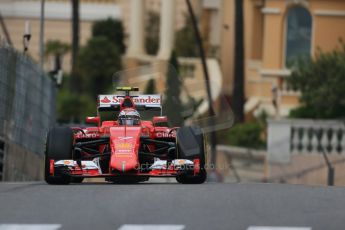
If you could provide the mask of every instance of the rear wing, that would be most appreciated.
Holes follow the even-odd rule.
[[[136,107],[153,108],[161,108],[162,100],[162,99],[161,95],[156,94],[154,95],[145,95],[133,96],[132,99],[133,102]],[[119,107],[124,99],[124,96],[120,95],[99,95],[98,98],[98,108],[109,108],[113,107],[114,108]]]
[[[136,107],[136,108],[140,113],[142,120],[151,120],[153,117],[162,115],[162,99],[161,95],[142,95],[138,96],[131,96],[132,100]],[[102,121],[118,119],[117,118],[120,111],[120,105],[124,99],[124,95],[98,95],[98,104],[97,113],[101,120]]]

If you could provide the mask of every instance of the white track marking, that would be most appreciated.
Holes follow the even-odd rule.
[[[0,224],[0,230],[56,230],[61,228],[61,224]]]
[[[186,227],[183,225],[140,225],[128,224],[124,224],[126,225],[122,225],[118,230],[182,230]]]
[[[43,182],[41,181],[33,181],[27,182],[23,181],[25,182],[0,182],[0,185],[20,185],[35,184],[40,184]]]
[[[312,230],[312,228],[310,227],[289,227],[281,226],[283,227],[269,226],[251,226],[246,230]]]

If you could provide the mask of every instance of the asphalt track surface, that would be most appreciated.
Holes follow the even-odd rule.
[[[120,185],[101,183],[88,183],[57,186],[48,185],[43,182],[33,182],[29,183],[0,183],[0,229],[11,229],[6,227],[16,224],[56,224],[56,229],[159,229],[231,229],[236,230],[279,229],[345,230],[345,188],[325,187],[317,187],[276,184],[232,184],[210,183],[199,185],[183,185],[175,183],[157,183],[153,182],[134,185]],[[37,227],[26,229],[50,229],[33,225]],[[271,226],[266,228],[261,228],[257,226]]]

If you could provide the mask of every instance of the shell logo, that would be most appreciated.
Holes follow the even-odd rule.
[[[185,164],[186,161],[184,160],[178,160],[177,164],[178,163],[180,165]]]
[[[132,145],[133,147],[132,143],[124,142],[125,143],[120,143],[117,145],[115,146],[119,149],[132,149]]]

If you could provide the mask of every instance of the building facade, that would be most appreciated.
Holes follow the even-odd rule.
[[[340,47],[339,39],[345,39],[345,0],[243,0],[244,6],[245,64],[245,95],[246,99],[245,110],[248,119],[264,110],[271,115],[280,116],[286,116],[291,109],[299,105],[299,93],[291,90],[287,87],[286,79],[290,74],[295,59],[300,56],[314,57],[320,48],[324,52],[331,51]],[[91,35],[91,26],[94,21],[110,17],[122,20],[125,28],[127,51],[124,58],[124,68],[130,68],[155,62],[167,61],[174,46],[175,32],[183,26],[188,12],[185,0],[81,0],[80,9],[80,15],[81,19],[80,32],[81,45],[84,45]],[[211,69],[210,77],[218,84],[213,94],[219,95],[220,91],[227,96],[231,96],[233,87],[234,69],[234,62],[235,0],[193,0],[192,4],[199,19],[204,45],[207,55],[217,67]],[[29,48],[30,55],[37,60],[39,56],[39,30],[40,0],[5,0],[0,2],[0,10],[14,46],[18,51],[23,49],[23,36],[25,21],[29,20],[31,24],[31,32],[32,36]],[[71,4],[69,0],[46,0],[45,43],[49,40],[58,40],[71,44]],[[155,12],[160,15],[159,47],[157,55],[148,55],[145,50],[145,25],[149,11]],[[197,58],[180,58],[182,68],[188,69],[187,74],[202,80],[201,65]],[[70,58],[68,53],[63,62],[64,70],[68,71],[70,67]],[[277,108],[271,103],[274,98],[277,102]],[[0,28],[0,36],[4,38],[4,31]],[[49,61],[44,68],[49,69]]]
[[[137,55],[144,53],[144,50],[138,52],[135,47],[143,45],[145,34],[144,28],[140,28],[135,27],[135,31],[131,29],[139,17],[143,26],[147,18],[147,12],[163,13],[162,7],[165,3],[160,0],[141,0],[137,1],[119,0],[80,0],[80,44],[84,46],[91,35],[91,28],[94,21],[110,18],[121,20],[123,22],[125,35],[125,43],[130,49],[130,53]],[[14,47],[18,50],[23,50],[23,37],[26,21],[30,22],[31,39],[29,45],[29,53],[37,62],[39,58],[40,11],[41,5],[41,0],[5,0],[0,2],[0,13],[3,19],[3,25],[0,29],[0,38],[4,39],[6,34],[3,27],[5,26]],[[72,26],[71,21],[72,11],[71,0],[45,0],[45,43],[49,40],[58,40],[65,43],[71,44],[72,36]],[[183,27],[185,22],[186,6],[184,0],[178,0],[173,4],[174,8],[171,12],[175,12],[173,26],[173,31]],[[68,53],[63,62],[64,70],[69,72],[70,66],[70,56]],[[131,43],[131,38],[137,37],[137,41],[142,44],[135,44]],[[49,62],[45,67],[49,69]],[[164,46],[170,44],[163,44]]]
[[[4,20],[3,21],[14,47],[19,51],[23,50],[23,37],[26,22],[30,22],[31,39],[29,43],[29,53],[33,58],[34,60],[39,61],[40,53],[40,38],[40,18],[41,0],[5,0],[0,2],[0,12]],[[67,0],[45,0],[45,14],[44,41],[45,43],[50,40],[57,40],[71,45],[72,35],[72,25],[71,21],[72,13],[71,1]],[[109,17],[116,19],[121,19],[123,14],[122,14],[120,1],[112,0],[101,0],[97,1],[85,0],[80,0],[80,44],[85,45],[91,34],[92,23],[97,20],[105,19]],[[70,54],[67,54],[63,61],[63,66],[65,71],[70,71]],[[48,59],[45,63],[45,69],[50,70],[51,64]],[[5,36],[3,26],[0,30],[0,37],[4,38]]]
[[[340,0],[244,0],[245,30],[245,88],[247,101],[246,108],[246,113],[258,113],[263,110],[267,111],[270,115],[284,116],[288,115],[289,111],[299,105],[299,93],[289,89],[286,83],[286,79],[291,73],[291,68],[294,64],[295,58],[306,57],[315,57],[319,49],[325,53],[341,47],[339,39],[345,39],[345,1]],[[273,107],[272,102],[275,96],[278,103],[278,108]]]

